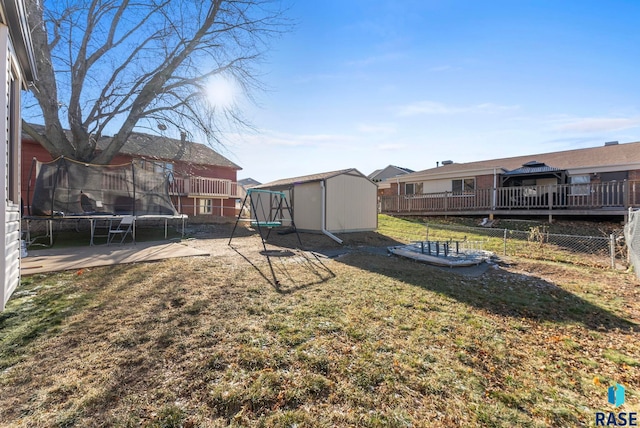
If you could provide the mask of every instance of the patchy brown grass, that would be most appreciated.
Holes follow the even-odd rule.
[[[477,276],[368,252],[368,245],[390,245],[394,240],[379,234],[350,235],[348,253],[335,258],[297,249],[295,235],[275,236],[266,258],[256,237],[246,230],[227,247],[228,226],[203,227],[189,244],[208,248],[213,256],[97,269],[29,277],[0,316],[0,418],[6,426],[251,426],[505,426],[592,426],[596,411],[607,411],[606,387],[615,381],[627,385],[626,412],[639,409],[640,351],[637,332],[640,321],[639,283],[632,274],[516,259]],[[339,246],[323,236],[303,235],[303,247],[341,252]]]

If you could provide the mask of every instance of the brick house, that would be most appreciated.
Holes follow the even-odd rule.
[[[511,216],[522,215],[626,215],[629,208],[640,206],[640,142],[621,144],[611,142],[599,147],[579,149],[464,163],[445,161],[440,166],[388,179],[381,200],[381,212],[426,215],[452,215],[457,214],[482,215],[507,214]]]
[[[178,140],[166,137],[141,133],[133,133],[118,155],[110,163],[114,165],[136,162],[148,170],[170,170],[173,176],[169,191],[175,206],[179,213],[195,217],[217,216],[236,217],[236,200],[239,196],[237,181],[237,172],[242,168],[206,145],[187,141],[184,137]],[[29,212],[29,204],[33,191],[28,184],[34,182],[37,173],[32,166],[34,158],[41,162],[53,161],[52,157],[42,146],[27,135],[23,133],[22,146],[22,199],[25,212]],[[107,146],[110,138],[106,137],[97,142],[98,150]]]

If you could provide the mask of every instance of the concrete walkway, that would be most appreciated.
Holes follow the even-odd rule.
[[[28,256],[21,260],[21,275],[51,272],[120,264],[153,261],[168,258],[196,256],[206,256],[210,253],[178,243],[154,242],[139,242],[135,244],[114,245],[110,246],[103,245],[84,247],[73,247],[57,249],[28,250]]]

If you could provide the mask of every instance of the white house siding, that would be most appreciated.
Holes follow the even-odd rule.
[[[12,33],[4,20],[11,14],[12,29],[18,34],[22,32],[18,45],[30,61],[34,57],[29,37],[22,26],[27,21],[17,22],[13,14],[17,12],[20,19],[25,18],[19,14],[25,10],[21,0],[11,4],[10,14],[4,1],[0,1],[1,14],[0,29],[0,92],[4,98],[0,105],[0,116],[1,120],[0,131],[0,165],[2,165],[2,185],[0,185],[0,199],[5,207],[0,213],[0,242],[5,243],[0,250],[0,257],[5,265],[0,271],[2,283],[0,287],[0,310],[4,310],[6,303],[20,282],[20,247],[21,229],[20,206],[20,146],[21,126],[20,105],[21,91],[26,80],[23,66],[33,66],[20,63],[10,35]]]
[[[2,225],[0,240],[3,244],[1,258],[5,264],[2,272],[2,293],[0,301],[2,311],[6,303],[19,282],[20,276],[20,247],[19,243],[20,235],[20,224],[19,207],[14,202],[9,200],[9,174],[10,168],[9,125],[10,108],[9,104],[11,85],[11,72],[14,60],[13,51],[10,41],[8,27],[0,24],[0,74],[2,78],[0,84],[1,92],[4,96],[3,101],[0,105],[0,118],[4,118],[0,127],[0,139],[2,146],[0,153],[0,162],[3,166],[3,184],[0,190],[0,198],[5,206],[1,215]]]
[[[4,225],[2,232],[5,244],[4,249],[4,269],[2,272],[4,286],[2,292],[1,305],[0,309],[3,310],[9,298],[18,286],[20,279],[20,217],[19,206],[12,204],[7,204],[2,214]]]
[[[377,229],[377,186],[365,177],[353,174],[342,174],[326,180],[326,229],[331,232],[336,233],[363,231],[371,231]]]

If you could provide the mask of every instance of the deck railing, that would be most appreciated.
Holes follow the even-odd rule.
[[[240,197],[239,189],[242,188],[238,184],[227,179],[212,178],[195,176],[189,177],[175,177],[171,183],[169,189],[171,195],[211,197],[224,197],[235,198]]]
[[[530,186],[481,189],[466,193],[441,192],[424,194],[381,196],[380,205],[381,212],[395,213],[432,212],[485,211],[500,210],[553,210],[558,209],[569,210],[626,209],[630,207],[640,207],[640,181],[623,181],[602,183]]]

